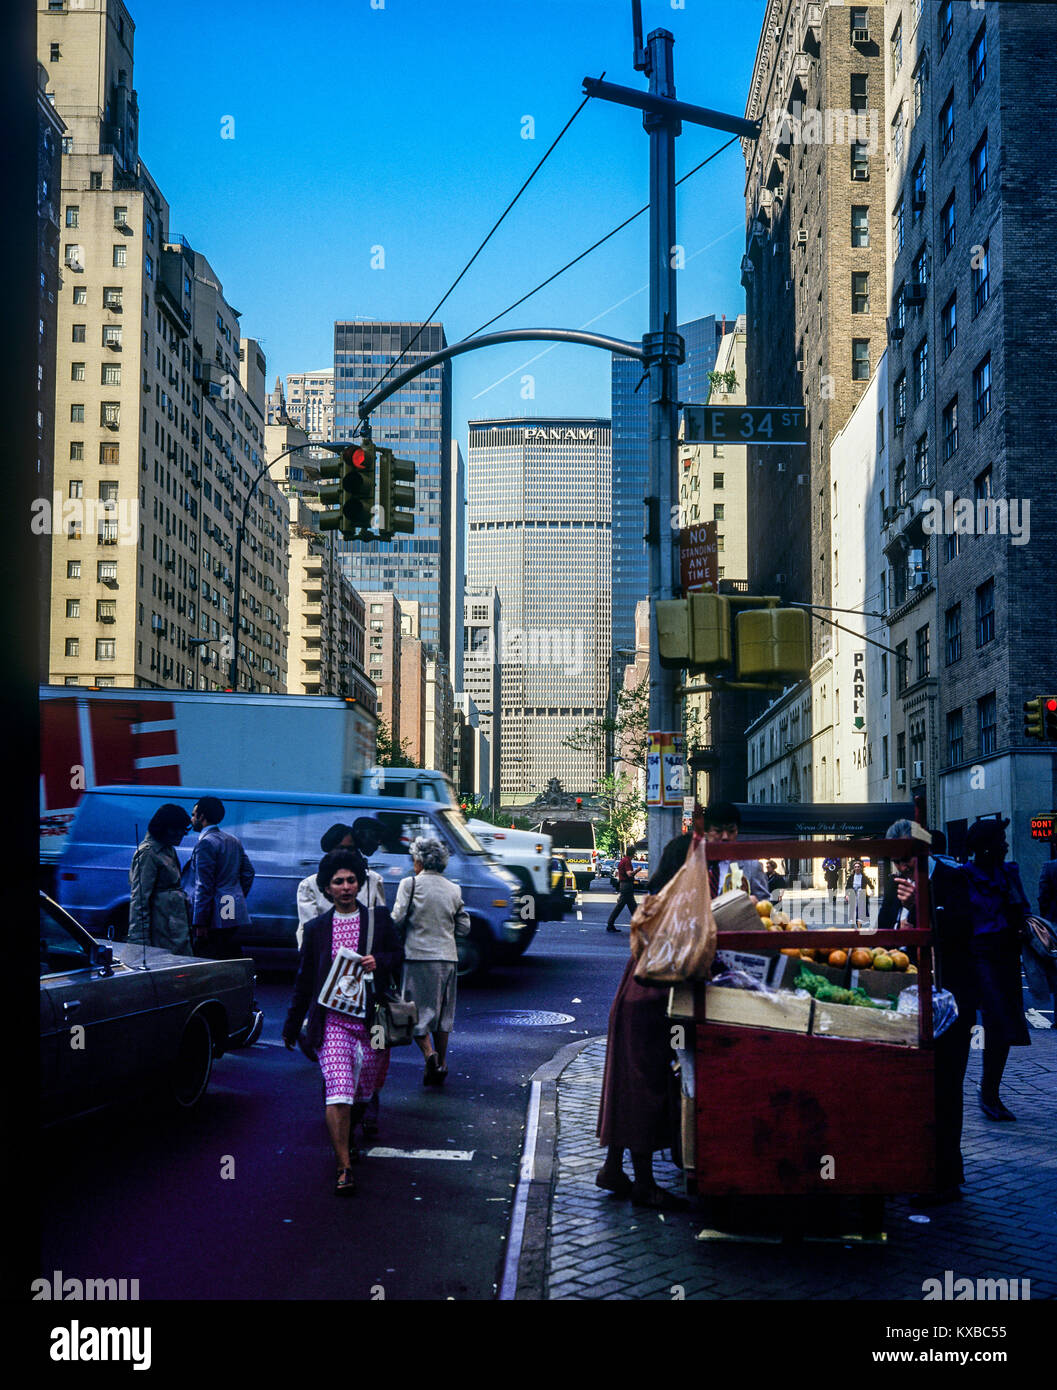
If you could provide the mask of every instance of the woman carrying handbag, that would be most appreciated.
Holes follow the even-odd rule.
[[[368,905],[363,890],[368,881],[367,863],[357,851],[338,849],[324,856],[317,875],[318,887],[335,906],[306,924],[292,1002],[282,1031],[287,1049],[295,1048],[307,1013],[306,1045],[318,1053],[324,1081],[326,1120],[337,1163],[336,1194],[349,1195],[356,1191],[351,1166],[360,1155],[351,1143],[352,1125],[360,1121],[371,1098],[383,1085],[389,1064],[389,1050],[374,1024],[371,1002],[388,994],[399,976],[403,952],[385,905]],[[342,961],[350,961],[349,969],[341,974]]]

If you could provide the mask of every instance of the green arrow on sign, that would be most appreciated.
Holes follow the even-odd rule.
[[[858,729],[862,729],[864,726],[864,718],[860,716],[853,719],[854,726]]]

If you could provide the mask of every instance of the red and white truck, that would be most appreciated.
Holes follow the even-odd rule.
[[[377,718],[364,700],[329,696],[252,694],[108,688],[41,686],[40,864],[56,864],[84,789],[111,784],[240,788],[276,791],[351,792],[354,780],[375,762]]]

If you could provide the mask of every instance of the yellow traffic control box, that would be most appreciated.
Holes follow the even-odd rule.
[[[716,669],[730,665],[732,658],[729,600],[725,597],[707,593],[692,593],[685,599],[660,601],[656,604],[659,652],[662,665],[700,669]]]
[[[799,678],[808,674],[811,666],[811,651],[809,617],[803,609],[762,608],[743,611],[735,616],[735,636],[737,675],[739,679]]]

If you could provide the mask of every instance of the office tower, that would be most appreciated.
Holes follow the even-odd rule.
[[[612,441],[612,535],[613,557],[612,601],[612,641],[614,651],[633,648],[635,604],[648,595],[649,580],[645,533],[644,499],[648,490],[648,387],[642,364],[630,358],[613,355],[611,379]],[[679,325],[687,354],[677,376],[680,401],[703,404],[708,398],[708,372],[714,369],[718,346],[725,331],[731,331],[734,322],[709,316]]]
[[[1010,857],[1018,861],[1030,897],[1048,846],[1029,838],[1030,816],[1052,805],[1057,756],[1024,735],[1022,703],[1056,685],[1057,645],[1053,591],[1057,505],[1048,461],[1057,422],[1053,391],[1039,358],[1057,339],[1054,295],[1040,290],[1057,282],[1053,163],[1043,132],[1054,129],[1057,111],[1052,55],[1057,45],[1057,11],[1045,4],[979,6],[890,0],[881,37],[890,96],[889,367],[883,544],[891,670],[891,795],[916,799],[930,824],[946,832],[952,852],[963,852],[967,828],[979,814],[1009,816]]]
[[[605,748],[574,751],[565,742],[605,716],[609,692],[611,561],[611,433],[608,419],[488,419],[469,422],[469,530],[468,585],[471,590],[495,586],[503,610],[500,648],[502,725],[500,755],[502,804],[526,803],[544,790],[549,779],[558,777],[568,792],[592,794],[605,770]]]
[[[263,469],[264,358],[255,340],[241,338],[238,321],[209,262],[169,226],[169,207],[138,155],[138,102],[132,85],[133,24],[121,0],[84,0],[77,7],[53,7],[41,0],[38,16],[39,52],[48,58],[49,95],[68,128],[62,139],[63,280],[57,318],[54,500],[62,512],[52,531],[50,681],[69,684],[204,688],[228,686],[231,655],[238,651],[238,688],[278,691],[285,689],[288,512],[285,499],[265,476],[247,507],[251,488]],[[246,516],[240,614],[233,614],[235,530]]]
[[[451,367],[447,361],[413,380],[372,412],[370,423],[374,442],[415,463],[415,533],[411,536],[398,536],[390,542],[349,540],[342,543],[343,563],[350,581],[361,591],[392,590],[398,598],[418,601],[422,609],[421,638],[429,653],[450,656],[452,561],[449,545],[451,530]],[[359,424],[357,403],[379,385],[392,363],[415,340],[389,378],[446,346],[443,325],[353,319],[334,323],[335,437],[350,440]]]
[[[748,404],[804,404],[807,413],[808,447],[749,447],[750,524],[754,535],[767,539],[752,549],[751,590],[824,605],[831,603],[830,446],[864,391],[884,347],[885,292],[885,102],[882,5],[842,5],[776,0],[767,7],[754,63],[746,117],[763,121],[761,139],[742,142],[746,163],[746,246],[741,283],[746,287]],[[829,647],[828,627],[813,623],[813,652],[817,658]]]

